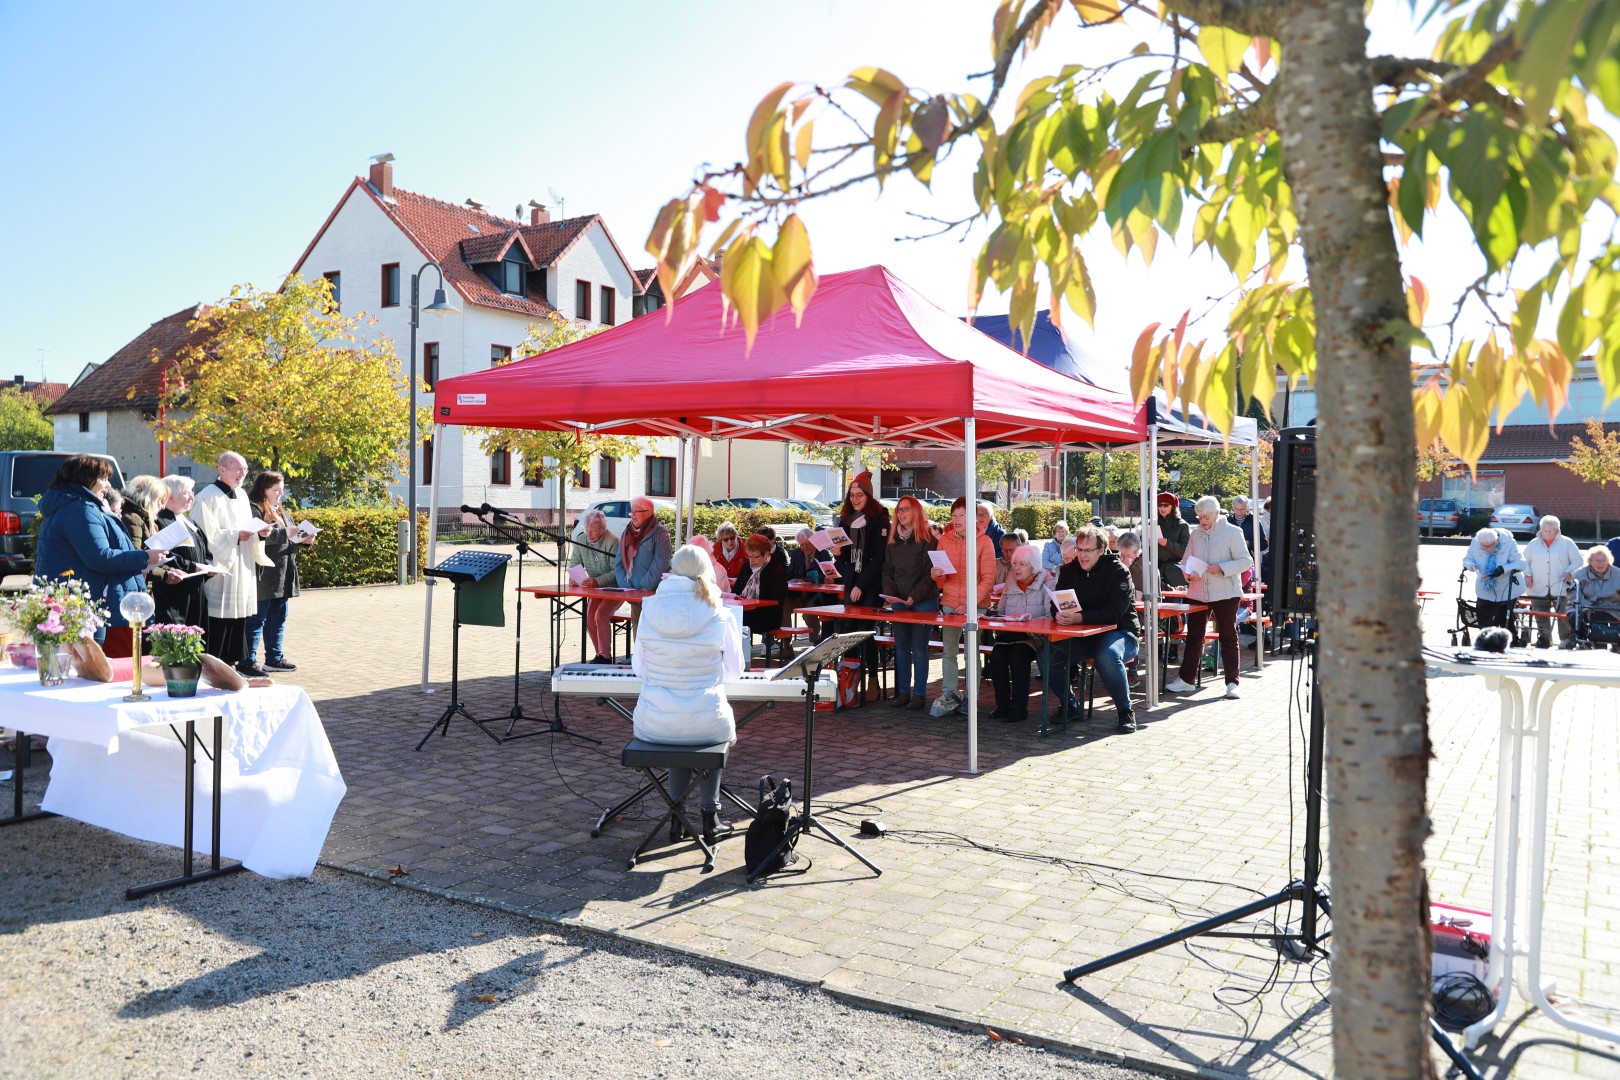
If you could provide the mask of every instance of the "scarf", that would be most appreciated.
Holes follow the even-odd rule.
[[[739,548],[739,542],[735,540],[728,544],[722,543],[719,550],[721,558],[728,562],[732,561],[735,558]]]
[[[755,569],[750,565],[751,572],[741,595],[746,599],[759,599],[761,581],[765,568]]]
[[[628,523],[624,529],[620,541],[620,548],[627,571],[633,567],[635,556],[640,543],[651,531],[657,520],[656,516],[648,519],[646,524],[638,529],[633,523]]]

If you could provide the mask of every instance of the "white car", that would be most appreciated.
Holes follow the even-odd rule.
[[[1507,529],[1514,537],[1530,538],[1535,536],[1539,528],[1539,516],[1534,506],[1527,504],[1507,504],[1496,507],[1489,524],[1493,528]]]
[[[605,516],[607,529],[616,537],[620,536],[630,520],[631,499],[619,499],[593,503],[587,510],[600,510]],[[653,498],[652,501],[656,509],[668,509],[673,511],[675,505],[672,500]]]

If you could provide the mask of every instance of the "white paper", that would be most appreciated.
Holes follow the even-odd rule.
[[[940,570],[947,574],[956,574],[957,570],[947,554],[936,549],[928,552],[933,568]]]
[[[185,524],[178,518],[168,525],[154,533],[146,539],[145,545],[148,549],[164,551],[191,543],[190,533]]]
[[[264,521],[256,517],[252,517],[245,523],[240,526],[240,529],[255,532],[259,532],[274,527],[273,523]]]
[[[298,524],[297,529],[298,535],[302,536],[313,537],[319,534],[322,530],[306,519]]]
[[[907,604],[907,599],[898,597],[887,594],[880,594],[880,598],[891,605],[898,605],[902,606]]]
[[[198,564],[197,568],[191,572],[182,575],[182,580],[209,574],[230,575],[231,571],[227,568],[221,566],[205,564]]]
[[[568,575],[572,583],[576,586],[581,586],[586,584],[589,579],[589,575],[585,568],[581,565],[576,564],[568,567]]]
[[[850,543],[847,533],[840,527],[834,526],[823,530],[818,530],[812,533],[811,538],[812,545],[818,550],[825,551],[831,549],[838,544],[846,544]]]
[[[1209,564],[1196,556],[1187,554],[1179,565],[1185,574],[1189,577],[1201,576],[1208,570]]]
[[[830,581],[838,579],[840,576],[834,563],[830,561],[822,561],[817,563],[822,571],[826,579]]]
[[[1047,588],[1046,592],[1059,613],[1077,613],[1081,610],[1078,601],[1076,591],[1072,589],[1066,589],[1055,591]]]

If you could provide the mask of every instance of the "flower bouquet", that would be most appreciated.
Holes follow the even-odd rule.
[[[60,685],[70,675],[70,661],[67,646],[85,639],[92,639],[98,630],[105,626],[109,617],[108,608],[91,591],[85,582],[72,578],[70,573],[61,580],[36,578],[26,593],[9,604],[11,615],[19,630],[29,635],[35,647],[40,681],[46,685]]]
[[[182,624],[152,624],[146,628],[147,652],[163,667],[167,691],[171,697],[195,696],[205,649],[204,628]]]

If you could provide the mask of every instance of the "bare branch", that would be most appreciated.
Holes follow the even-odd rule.
[[[905,215],[937,226],[933,231],[916,234],[896,237],[896,241],[916,241],[928,239],[947,234],[955,229],[962,228],[964,233],[958,242],[967,240],[967,227],[980,216],[976,214],[960,219],[949,220],[908,210]]]

